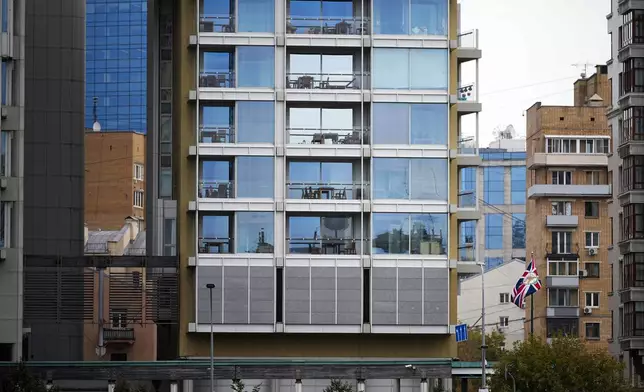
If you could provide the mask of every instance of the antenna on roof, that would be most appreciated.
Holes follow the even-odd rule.
[[[586,79],[587,75],[588,67],[592,67],[596,65],[597,64],[594,64],[586,62],[587,63],[580,63],[572,64],[572,66],[578,68],[583,67],[583,71],[580,76],[581,76],[582,79]]]

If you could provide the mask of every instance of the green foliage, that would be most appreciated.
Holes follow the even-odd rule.
[[[139,384],[133,387],[132,385],[125,380],[117,380],[115,387],[114,392],[149,392],[148,388],[144,385],[143,384]]]
[[[539,338],[530,337],[527,341],[515,343],[514,348],[504,353],[495,367],[495,373],[490,379],[490,390],[497,392],[513,392],[513,384],[511,376],[505,377],[506,369],[515,378],[517,391],[546,392],[563,392],[572,391],[595,392],[626,392],[630,390],[623,377],[623,365],[617,361],[604,349],[593,349],[577,338],[571,337],[554,338],[551,345]]]
[[[246,392],[245,389],[245,385],[243,381],[239,379],[234,379],[232,380],[231,389],[235,392]],[[254,392],[259,392],[262,384],[254,385],[251,391]]]
[[[353,386],[349,382],[338,379],[331,379],[330,381],[330,385],[325,388],[324,388],[323,392],[353,392]]]
[[[20,363],[17,369],[10,377],[8,381],[8,392],[47,392],[48,390],[44,381],[30,372],[29,371],[24,363]],[[53,385],[49,392],[58,392],[58,388]]]
[[[468,340],[463,342],[458,342],[458,358],[462,361],[480,361],[481,359],[482,334],[480,329],[470,329],[468,332]],[[486,333],[486,347],[487,345],[486,356],[488,362],[499,360],[503,354],[503,351],[505,347],[505,335],[501,332],[497,330],[494,330],[490,333]]]

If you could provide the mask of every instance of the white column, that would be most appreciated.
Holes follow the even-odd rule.
[[[423,379],[421,379],[420,386],[420,392],[429,392],[429,384],[427,379],[425,378]],[[465,390],[464,392],[466,392]]]
[[[366,388],[365,384],[365,380],[361,379],[358,380],[357,388],[357,392],[365,392]]]
[[[451,392],[452,390],[452,378],[443,378],[442,381],[443,391],[447,392]]]
[[[109,380],[108,383],[108,392],[114,392],[115,390],[115,381],[113,380]]]
[[[171,381],[170,384],[170,392],[178,392],[178,385],[177,381]]]
[[[194,384],[193,380],[183,380],[182,392],[193,392],[194,388]]]
[[[302,383],[301,379],[296,379],[295,384],[295,392],[302,392]]]

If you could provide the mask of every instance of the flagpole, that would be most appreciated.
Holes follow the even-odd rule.
[[[530,332],[531,336],[533,335],[534,331],[534,294],[530,296],[531,298],[531,303],[530,316],[531,314],[530,321]]]

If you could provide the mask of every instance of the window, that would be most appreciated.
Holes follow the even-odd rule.
[[[600,337],[600,323],[594,322],[590,322],[592,323],[585,323],[585,334],[586,339],[599,339]]]
[[[526,241],[525,237],[526,229],[525,214],[512,214],[512,249],[525,249],[525,245]]]
[[[552,254],[570,254],[572,249],[572,232],[558,232],[552,231]]]
[[[548,306],[553,307],[579,307],[578,296],[578,289],[549,288],[548,293],[549,297],[548,298],[549,302]]]
[[[274,57],[275,53],[273,46],[237,46],[237,72],[238,76],[237,87],[256,87],[275,88],[275,83],[274,81],[275,73],[274,69],[275,63]]]
[[[401,35],[437,35],[442,36],[447,34],[447,17],[448,1],[444,0],[374,0],[373,4],[374,20],[374,34]]]
[[[500,293],[500,303],[503,304],[509,303],[510,299],[510,294],[508,293]]]
[[[587,171],[585,172],[586,180],[586,184],[589,185],[600,185],[600,172],[598,171]]]
[[[499,319],[499,327],[501,328],[505,328],[509,326],[509,317],[507,316],[500,316]]]
[[[8,5],[9,0],[2,0],[1,8],[2,19],[1,24],[2,24],[1,28],[3,33],[7,33],[8,31],[9,10]]]
[[[578,336],[578,329],[579,319],[577,318],[572,319],[554,318],[547,318],[546,321],[547,337],[549,338],[556,337],[560,335],[567,336],[571,336],[575,337]]]
[[[610,226],[610,230],[609,235],[610,239],[609,244],[612,246],[614,243],[614,222],[613,217],[611,217],[609,218]]]
[[[10,88],[8,84],[10,79],[9,80],[8,73],[8,67],[7,62],[3,61],[2,60],[1,67],[1,82],[2,86],[1,97],[1,103],[2,105],[6,105],[8,104],[7,100],[8,92]],[[4,0],[2,1],[6,1],[8,0]]]
[[[644,140],[644,107],[631,107],[623,111],[622,116],[621,142],[623,143],[632,140]]]
[[[238,101],[236,104],[236,128],[237,134],[235,137],[238,143],[274,143],[275,111],[273,101]]]
[[[134,163],[134,179],[141,181],[144,179],[144,168],[143,164]]]
[[[577,153],[577,140],[573,139],[550,138],[546,138],[546,149],[547,153]]]
[[[631,287],[644,287],[644,253],[626,253],[620,262],[621,272],[621,284],[620,289],[625,289]]]
[[[586,232],[585,235],[585,247],[588,248],[594,248],[599,247],[599,232]]]
[[[9,131],[0,131],[0,176],[4,176],[8,177],[12,175],[11,164],[12,148],[11,150],[12,142],[12,133]]]
[[[585,202],[585,217],[588,218],[598,218],[599,216],[599,202],[593,201],[589,201]]]
[[[360,199],[360,194],[362,189],[358,184],[354,187],[353,171],[354,164],[351,162],[343,162],[329,161],[325,162],[313,161],[289,161],[288,164],[287,178],[288,176],[288,199],[317,198],[327,198],[356,199]],[[359,175],[359,164],[356,164],[357,175]],[[338,193],[342,194],[338,198]]]
[[[236,214],[237,230],[237,236],[235,241],[236,253],[273,253],[274,249],[273,233],[274,231],[274,216],[273,212],[239,212]]]
[[[485,257],[485,270],[489,270],[501,265],[504,263],[503,257]]]
[[[265,198],[270,199],[274,197],[274,186],[275,182],[274,177],[274,161],[273,157],[237,157],[237,197],[242,198]]]
[[[143,208],[144,206],[144,191],[140,190],[136,190],[133,195],[134,203],[134,207]]]
[[[600,263],[594,262],[586,262],[584,265],[584,269],[585,269],[587,274],[586,278],[599,278],[600,276]]]
[[[600,293],[598,292],[585,292],[585,305],[586,307],[597,308],[599,307],[599,301]]]
[[[623,191],[639,190],[644,189],[644,156],[627,156],[623,161],[621,181],[620,185]]]
[[[644,336],[644,302],[638,301],[636,302],[625,302],[623,309],[623,337]]]
[[[459,196],[459,200],[458,207],[474,207],[476,204],[476,184],[477,168],[467,167],[465,168],[461,168],[459,174],[460,183]]]
[[[572,184],[572,172],[568,171],[552,171],[551,174],[552,180],[552,184],[559,185],[568,185]]]
[[[556,261],[548,260],[548,275],[553,276],[578,276],[578,263],[575,261]]]
[[[486,249],[503,249],[503,214],[485,214],[485,241]]]
[[[176,219],[170,218],[164,218],[164,231],[163,235],[164,251],[163,256],[176,256]]]
[[[447,187],[448,165],[445,159],[428,159],[420,158],[416,159],[398,158],[373,158],[374,186],[374,198],[379,199],[400,199],[423,200],[447,200]]]
[[[234,218],[232,214],[200,215],[199,230],[199,253],[216,254],[224,254],[233,253],[234,222]]]
[[[122,309],[116,310],[116,309],[111,312],[112,327],[115,328],[126,328],[128,323],[127,316],[127,310]]]
[[[623,71],[620,75],[622,89],[621,94],[636,92],[644,92],[644,59],[640,58],[631,58],[626,60],[622,63]]]
[[[347,89],[361,88],[362,75],[355,70],[359,63],[357,59],[354,62],[354,56],[350,54],[299,54],[295,53],[288,55],[288,63],[287,67],[288,75],[288,88],[324,88]],[[306,81],[302,78],[309,76]]]
[[[344,141],[344,144],[361,144],[364,140],[359,134],[360,128],[354,126],[353,108],[314,108],[292,107],[288,111],[288,126],[289,144],[297,144],[328,143]],[[321,140],[320,138],[320,134],[330,134],[332,138]]]
[[[448,130],[448,104],[418,104],[396,103],[373,103],[373,130],[374,144],[401,144],[406,145],[411,144],[416,145],[420,144],[429,145],[446,145]]]
[[[517,205],[524,205],[526,202],[526,167],[519,167],[515,166],[510,168],[511,180],[511,203]]]
[[[501,166],[499,167],[483,167],[484,195],[484,200],[486,204],[499,205],[505,204],[504,197],[504,178],[505,168]]]
[[[551,203],[552,207],[552,215],[564,215],[568,216],[572,215],[572,203],[568,201],[554,201]]]
[[[623,207],[622,230],[622,240],[635,239],[644,238],[644,204],[629,204]]]
[[[391,213],[374,213],[373,217],[372,254],[424,254],[445,255],[447,251],[447,214],[415,214]]]
[[[270,33],[274,32],[274,11],[275,9],[274,0],[237,0],[238,16],[238,25],[237,27],[239,32],[261,32]]]
[[[447,73],[448,67],[448,51],[444,49],[404,49],[374,48],[373,53],[373,87],[377,89],[393,89],[416,90],[420,89],[431,90],[446,90],[448,83]],[[433,72],[426,72],[429,68]],[[392,68],[397,71],[392,73]]]

